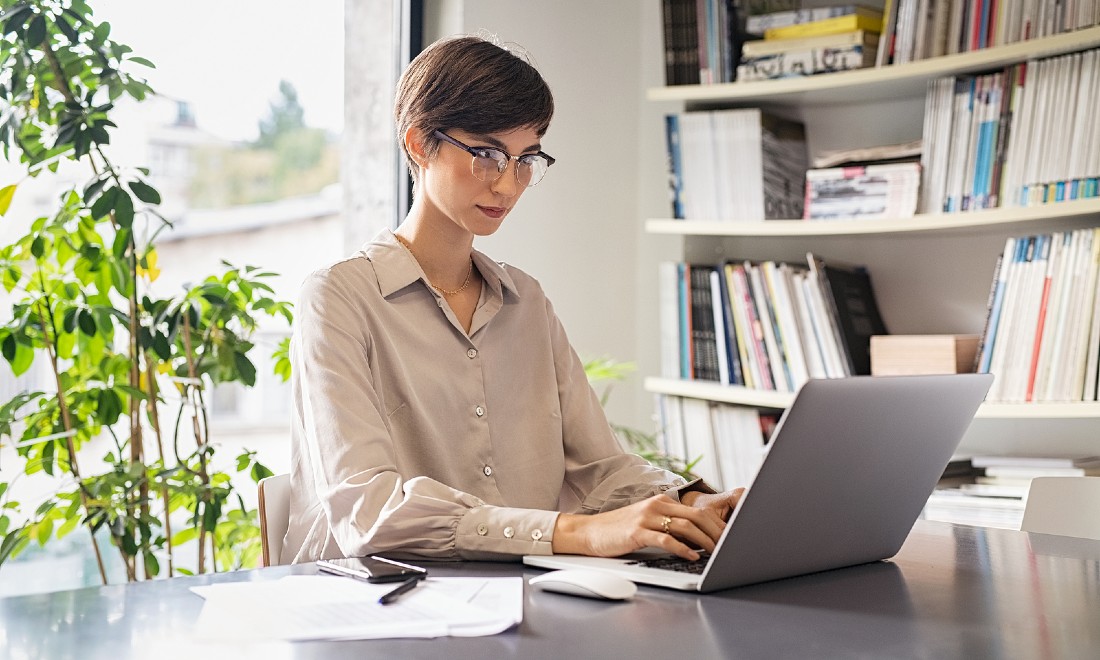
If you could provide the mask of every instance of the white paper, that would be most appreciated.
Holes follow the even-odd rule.
[[[196,625],[196,634],[203,639],[236,640],[278,640],[363,639],[492,635],[503,631],[522,620],[523,578],[430,578],[392,604],[381,606],[377,599],[394,588],[394,584],[371,584],[337,575],[287,576],[279,580],[258,582],[235,582],[196,587],[191,589],[206,600]]]

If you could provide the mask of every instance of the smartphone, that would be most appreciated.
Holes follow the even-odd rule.
[[[412,579],[420,579],[427,576],[427,569],[376,556],[353,558],[323,559],[317,561],[318,569],[325,572],[348,576],[374,583],[397,582]]]

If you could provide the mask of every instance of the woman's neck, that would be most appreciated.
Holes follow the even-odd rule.
[[[422,213],[417,213],[416,205],[395,232],[399,241],[403,243],[417,261],[433,286],[448,290],[455,290],[467,283],[470,276],[473,234],[463,230],[451,220],[443,218],[441,222],[432,222]]]

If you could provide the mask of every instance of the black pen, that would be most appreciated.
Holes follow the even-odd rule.
[[[417,586],[422,578],[420,575],[409,579],[402,583],[397,587],[381,596],[378,601],[380,605],[387,605],[393,603],[402,595],[410,591]]]

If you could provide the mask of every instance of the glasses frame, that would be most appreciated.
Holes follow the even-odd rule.
[[[480,157],[485,157],[480,153],[489,150],[500,152],[507,158],[509,163],[516,160],[517,165],[514,169],[517,183],[519,183],[519,172],[518,165],[521,160],[527,157],[541,157],[547,161],[547,171],[557,160],[541,150],[535,153],[512,155],[503,149],[494,146],[472,147],[448,135],[441,130],[434,130],[434,136],[469,153],[475,160]],[[504,170],[499,169],[496,177],[490,180],[481,179],[491,183],[500,179],[508,168],[506,164]],[[541,178],[533,183],[528,183],[526,187],[533,187],[543,179]],[[471,172],[473,173],[474,164],[471,160]]]

